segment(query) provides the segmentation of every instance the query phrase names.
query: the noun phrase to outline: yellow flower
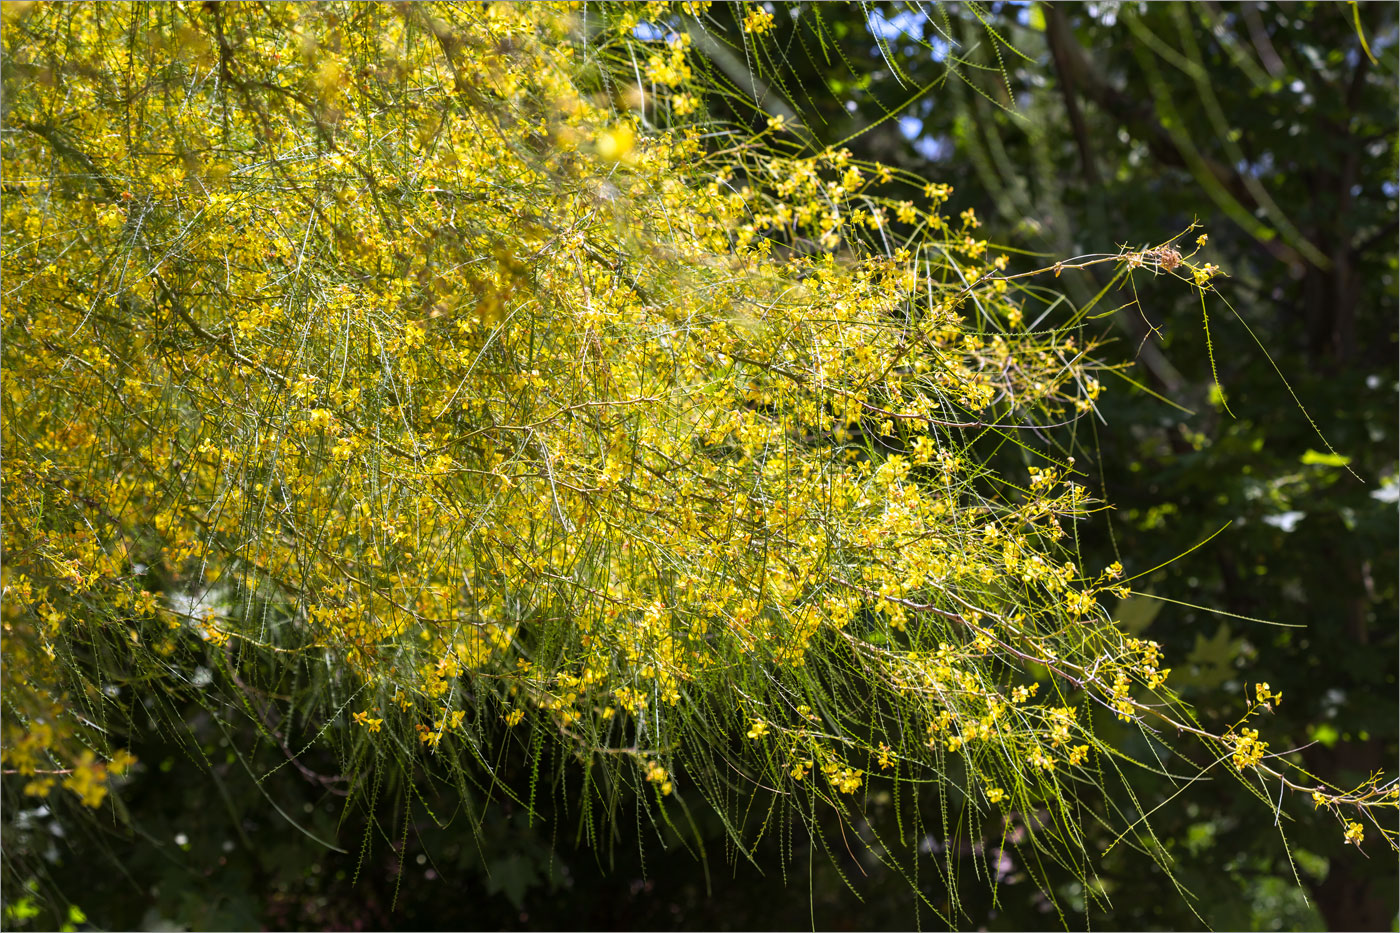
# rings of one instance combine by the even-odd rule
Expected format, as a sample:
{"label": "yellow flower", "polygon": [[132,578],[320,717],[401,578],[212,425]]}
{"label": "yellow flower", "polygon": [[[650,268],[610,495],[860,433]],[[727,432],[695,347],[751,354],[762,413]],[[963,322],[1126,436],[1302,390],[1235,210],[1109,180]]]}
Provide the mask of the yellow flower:
{"label": "yellow flower", "polygon": [[1361,824],[1357,822],[1348,822],[1344,835],[1344,839],[1348,843],[1357,845],[1359,847],[1364,838],[1364,830]]}
{"label": "yellow flower", "polygon": [[123,775],[138,759],[128,751],[123,749],[118,749],[112,756],[107,765],[108,772],[113,775]]}
{"label": "yellow flower", "polygon": [[831,774],[831,781],[841,793],[851,794],[858,790],[861,784],[863,772],[848,767],[838,769]]}
{"label": "yellow flower", "polygon": [[631,154],[636,142],[634,131],[630,125],[622,124],[616,127],[599,133],[596,142],[596,151],[601,158],[608,161],[621,162],[631,162]]}
{"label": "yellow flower", "polygon": [[40,777],[26,783],[24,787],[24,793],[30,796],[47,797],[57,781],[52,777]]}
{"label": "yellow flower", "polygon": [[63,780],[63,785],[79,796],[83,804],[95,808],[99,806],[107,793],[105,766],[96,762],[94,753],[86,749],[74,764],[71,773]]}
{"label": "yellow flower", "polygon": [[366,727],[369,732],[374,733],[379,732],[383,723],[383,719],[375,718],[370,718],[368,711],[362,711],[353,714],[353,720],[357,723]]}
{"label": "yellow flower", "polygon": [[743,27],[745,31],[755,35],[760,35],[769,31],[774,27],[774,19],[772,14],[759,7],[752,7],[743,20]]}
{"label": "yellow flower", "polygon": [[994,804],[1001,802],[1006,796],[1006,792],[999,787],[993,786],[986,789],[986,794],[989,801]]}
{"label": "yellow flower", "polygon": [[750,728],[747,733],[747,737],[752,740],[759,739],[768,733],[768,727],[766,723],[761,720],[754,720]]}
{"label": "yellow flower", "polygon": [[653,761],[647,764],[647,771],[645,776],[647,781],[658,785],[660,791],[663,796],[669,795],[673,789],[673,785],[669,778],[667,770],[657,762]]}
{"label": "yellow flower", "polygon": [[1219,267],[1213,264],[1206,264],[1206,265],[1192,268],[1193,280],[1197,286],[1202,286],[1220,271]]}
{"label": "yellow flower", "polygon": [[1033,683],[1028,686],[1023,686],[1019,685],[1013,688],[1011,698],[1013,703],[1021,703],[1025,702],[1036,694],[1038,690],[1038,683]]}

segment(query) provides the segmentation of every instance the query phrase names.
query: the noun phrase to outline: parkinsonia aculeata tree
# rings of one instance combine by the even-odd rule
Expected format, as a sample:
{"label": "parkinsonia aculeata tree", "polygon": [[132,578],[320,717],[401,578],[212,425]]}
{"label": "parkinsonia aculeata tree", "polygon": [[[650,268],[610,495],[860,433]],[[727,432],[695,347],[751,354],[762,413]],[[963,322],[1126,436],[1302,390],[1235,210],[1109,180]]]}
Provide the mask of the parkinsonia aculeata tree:
{"label": "parkinsonia aculeata tree", "polygon": [[[944,216],[947,187],[920,179],[921,201],[886,198],[891,169],[800,145],[779,116],[756,136],[705,120],[707,94],[744,95],[695,66],[691,42],[706,6],[206,4],[7,6],[4,28],[4,764],[11,793],[76,795],[97,809],[133,762],[124,739],[140,728],[174,728],[161,695],[197,695],[215,716],[245,720],[279,743],[268,709],[280,703],[344,757],[343,792],[369,803],[385,769],[479,784],[501,743],[561,743],[603,783],[634,779],[663,818],[688,795],[731,812],[736,782],[804,814],[829,806],[852,818],[879,783],[935,783],[948,809],[1017,815],[1042,850],[1082,865],[1085,801],[1137,762],[1093,732],[1096,708],[1138,727],[1184,779],[1225,771],[1259,791],[1261,823],[1314,804],[1336,816],[1347,839],[1394,845],[1394,783],[1335,788],[1269,747],[1267,713],[1280,698],[1259,682],[1236,722],[1202,722],[1175,697],[1157,644],[1125,634],[1105,606],[1130,592],[1120,566],[1082,567],[1072,529],[1096,510],[1072,441],[1110,374],[1092,307],[1069,311],[1052,289],[1060,268],[1093,263],[1209,296],[1214,268],[1197,260],[1194,233],[1018,273],[979,234],[975,215]],[[1165,865],[1145,820],[1099,809]],[[992,472],[985,450],[1023,448],[1025,473]],[[771,15],[754,6],[743,26],[760,44]]]}

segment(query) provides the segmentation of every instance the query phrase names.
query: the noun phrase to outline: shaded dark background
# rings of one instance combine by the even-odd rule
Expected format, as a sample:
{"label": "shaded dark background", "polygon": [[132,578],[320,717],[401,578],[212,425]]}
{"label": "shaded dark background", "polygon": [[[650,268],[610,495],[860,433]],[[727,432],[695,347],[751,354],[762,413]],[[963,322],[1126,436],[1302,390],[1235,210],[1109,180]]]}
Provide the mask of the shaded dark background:
{"label": "shaded dark background", "polygon": [[[1173,559],[1228,523],[1225,533],[1134,585],[1165,597],[1304,627],[1275,628],[1139,597],[1115,609],[1127,628],[1163,643],[1174,685],[1207,721],[1234,721],[1245,684],[1265,680],[1285,699],[1266,727],[1272,750],[1298,749],[1308,769],[1343,787],[1397,768],[1397,40],[1395,4],[1203,4],[795,4],[776,7],[777,29],[762,48],[743,47],[734,9],[718,3],[706,14],[706,53],[716,76],[755,96],[769,113],[791,113],[818,144],[836,144],[957,188],[949,212],[975,207],[991,241],[1057,258],[1160,242],[1198,220],[1211,237],[1202,255],[1229,273],[1217,286],[1242,319],[1218,301],[1208,306],[1213,351],[1232,417],[1213,394],[1200,302],[1187,288],[1138,276],[1140,305],[1100,322],[1143,385],[1193,413],[1113,380],[1079,465],[1116,510],[1080,533],[1086,567],[1122,559],[1129,576]],[[245,763],[232,751],[256,744],[217,725],[189,695],[190,736],[140,736],[132,747],[145,765],[119,793],[131,825],[111,829],[42,809],[6,813],[8,852],[47,855],[43,889],[68,892],[93,924],[108,928],[449,928],[854,929],[949,925],[915,899],[908,880],[868,856],[869,839],[832,822],[814,839],[798,824],[767,831],[749,860],[731,846],[718,819],[694,810],[701,859],[624,790],[613,838],[581,846],[574,770],[551,767],[534,819],[510,801],[440,797],[428,782],[384,786],[373,808],[347,807],[324,784],[285,767],[259,787],[248,777],[278,764],[275,748]],[[1147,856],[1118,845],[1095,865],[1108,906],[1089,897],[1069,872],[1049,874],[1062,917],[1012,854],[986,878],[986,847],[905,839],[924,851],[917,887],[959,928],[1396,929],[1397,859],[1372,832],[1363,854],[1344,846],[1339,826],[1298,798],[1285,803],[1287,849],[1269,811],[1230,779],[1200,783],[1152,816],[1184,896]],[[869,833],[898,837],[897,803],[877,795],[869,802]],[[1089,272],[1067,272],[1056,283],[1082,305],[1106,283]],[[7,927],[83,925],[64,910],[24,918],[9,898]],[[1159,801],[1172,790],[1155,774],[1130,774],[1138,799]],[[526,788],[532,776],[519,747],[502,761],[507,784]],[[278,817],[268,800],[348,852],[332,852]],[[1357,476],[1331,462],[1308,414]],[[762,115],[716,110],[716,117],[759,126]],[[1113,837],[1090,829],[1089,851],[1102,851]],[[336,763],[311,755],[309,770],[332,775]]]}

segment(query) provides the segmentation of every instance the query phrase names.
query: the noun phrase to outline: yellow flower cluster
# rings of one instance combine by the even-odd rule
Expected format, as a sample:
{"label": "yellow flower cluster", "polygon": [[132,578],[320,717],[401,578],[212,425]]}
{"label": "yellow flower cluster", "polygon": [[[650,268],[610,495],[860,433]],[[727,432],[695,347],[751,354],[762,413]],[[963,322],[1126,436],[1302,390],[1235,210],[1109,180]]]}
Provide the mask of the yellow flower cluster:
{"label": "yellow flower cluster", "polygon": [[743,20],[743,27],[746,32],[756,35],[761,35],[771,30],[774,26],[774,19],[771,13],[756,5],[752,5]]}
{"label": "yellow flower cluster", "polygon": [[823,770],[829,782],[840,792],[846,794],[851,794],[859,790],[863,780],[864,772],[832,762],[824,766]]}
{"label": "yellow flower cluster", "polygon": [[668,771],[656,761],[649,761],[646,766],[645,779],[649,782],[657,785],[659,792],[664,796],[671,794],[673,787]]}
{"label": "yellow flower cluster", "polygon": [[[101,700],[64,692],[94,646],[121,651],[142,690],[217,659],[231,693],[259,673],[314,661],[366,707],[340,721],[367,742],[480,743],[465,716],[516,726],[529,717],[584,756],[631,760],[664,797],[674,788],[662,761],[682,741],[726,741],[745,722],[748,754],[782,780],[801,782],[815,765],[839,794],[855,794],[870,768],[907,774],[960,751],[977,781],[1032,765],[1048,787],[1058,760],[1086,761],[1073,708],[1039,706],[1021,674],[1036,664],[1132,719],[1141,711],[1129,691],[1165,687],[1157,646],[1126,637],[1099,607],[1123,571],[1083,574],[1064,531],[1095,510],[1071,458],[1042,453],[1026,475],[989,478],[974,439],[1004,443],[1083,414],[1102,391],[1098,344],[1081,333],[1023,327],[1043,302],[976,233],[977,215],[941,216],[951,190],[835,149],[776,157],[750,140],[709,150],[697,127],[663,121],[700,112],[703,92],[685,33],[643,41],[636,25],[701,11],[703,4],[620,6],[587,27],[570,4],[357,6],[170,5],[148,29],[144,7],[39,4],[13,16],[2,38],[12,81],[4,147],[7,304],[3,325],[4,630],[7,674],[3,756],[38,795],[63,782],[94,806],[128,759],[84,757],[79,734]],[[750,5],[742,23],[754,42],[775,27],[772,13]],[[1259,763],[1264,743],[1232,736],[1237,768]],[[83,52],[44,81],[56,42]],[[904,717],[898,730],[870,722],[881,703]],[[131,122],[131,88],[157,88]],[[884,196],[896,176],[923,200]],[[1167,252],[1120,257],[1165,267]]]}

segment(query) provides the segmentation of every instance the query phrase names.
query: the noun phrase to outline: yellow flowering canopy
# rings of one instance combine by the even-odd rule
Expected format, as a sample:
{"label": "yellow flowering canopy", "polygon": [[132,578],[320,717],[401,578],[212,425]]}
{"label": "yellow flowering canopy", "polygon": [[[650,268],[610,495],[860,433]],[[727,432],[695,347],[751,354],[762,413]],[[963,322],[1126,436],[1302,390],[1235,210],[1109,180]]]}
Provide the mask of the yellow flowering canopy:
{"label": "yellow flowering canopy", "polygon": [[[1065,426],[1093,414],[1105,366],[1086,313],[1054,309],[1053,275],[1011,274],[970,213],[945,219],[946,186],[927,184],[919,204],[876,195],[892,170],[837,151],[763,144],[785,131],[776,118],[759,140],[706,122],[687,34],[648,39],[633,27],[671,7],[174,3],[10,6],[4,27],[4,762],[37,795],[61,782],[94,806],[132,759],[120,750],[143,697],[212,677],[245,710],[257,684],[300,690],[352,770],[482,758],[520,729],[651,785],[658,806],[691,792],[724,807],[728,774],[844,809],[875,780],[942,782],[962,807],[1044,809],[1052,843],[1074,846],[1074,786],[1099,784],[1121,756],[1092,732],[1095,707],[1147,729],[1194,733],[1224,769],[1313,793],[1318,786],[1243,725],[1279,699],[1262,686],[1244,721],[1221,729],[1200,723],[1173,698],[1157,645],[1125,635],[1105,611],[1104,594],[1127,595],[1120,567],[1081,567],[1071,529],[1095,510]],[[1206,285],[1210,274],[1171,246],[1087,259]],[[1340,820],[1395,803],[1371,786],[1319,791]],[[992,472],[983,450],[1021,450],[1022,473]],[[757,37],[768,28],[757,8],[744,23]]]}

